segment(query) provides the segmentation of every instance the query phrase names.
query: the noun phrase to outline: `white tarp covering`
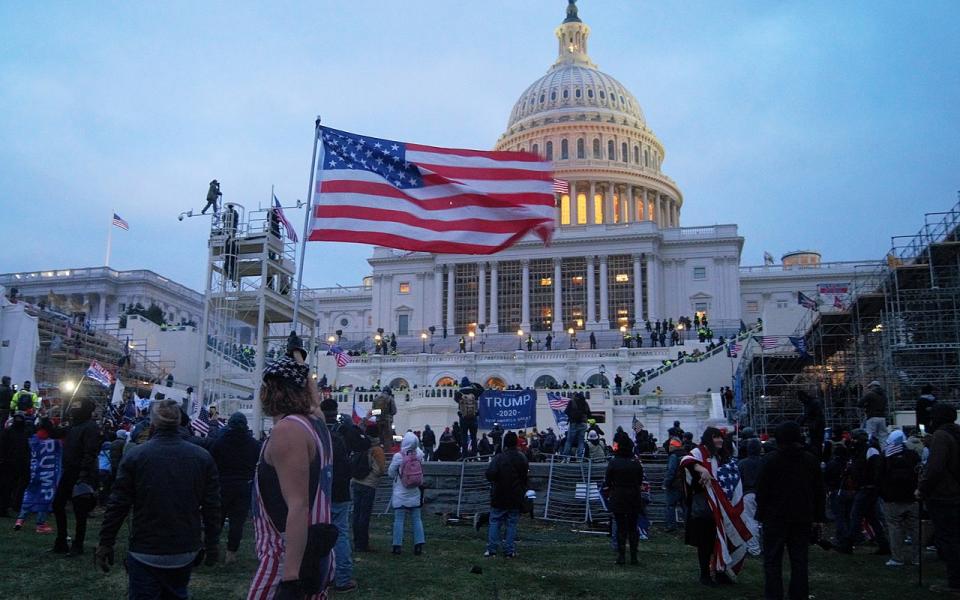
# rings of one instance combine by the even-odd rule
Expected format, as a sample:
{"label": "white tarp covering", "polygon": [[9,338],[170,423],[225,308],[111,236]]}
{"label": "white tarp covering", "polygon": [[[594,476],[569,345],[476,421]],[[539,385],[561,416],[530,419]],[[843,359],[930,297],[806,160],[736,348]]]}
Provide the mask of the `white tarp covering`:
{"label": "white tarp covering", "polygon": [[[0,375],[9,375],[13,383],[20,385],[26,380],[35,381],[36,354],[39,348],[38,319],[27,314],[24,309],[24,305],[20,303],[11,303],[4,297],[0,295]],[[4,288],[0,287],[0,293]]]}

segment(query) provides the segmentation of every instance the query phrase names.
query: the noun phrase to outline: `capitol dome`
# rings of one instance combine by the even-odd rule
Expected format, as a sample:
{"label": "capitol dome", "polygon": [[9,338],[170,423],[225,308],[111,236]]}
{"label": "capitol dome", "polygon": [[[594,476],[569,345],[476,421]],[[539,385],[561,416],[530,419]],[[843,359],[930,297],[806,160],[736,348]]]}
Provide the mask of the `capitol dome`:
{"label": "capitol dome", "polygon": [[562,226],[617,225],[650,221],[660,228],[678,227],[682,195],[676,183],[660,171],[666,150],[648,126],[639,102],[627,88],[613,77],[599,70],[588,55],[589,27],[579,17],[575,0],[568,0],[566,18],[555,30],[558,46],[558,57],[546,74],[535,81],[522,93],[511,111],[506,130],[495,145],[498,150],[530,151],[554,162],[555,177],[568,182],[570,192],[558,195],[558,224]]}

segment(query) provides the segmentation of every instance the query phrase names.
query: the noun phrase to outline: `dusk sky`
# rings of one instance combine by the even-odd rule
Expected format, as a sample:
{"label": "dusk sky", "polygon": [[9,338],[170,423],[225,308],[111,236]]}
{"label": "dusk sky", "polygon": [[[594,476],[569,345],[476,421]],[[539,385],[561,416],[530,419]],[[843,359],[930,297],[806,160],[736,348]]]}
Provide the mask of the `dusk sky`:
{"label": "dusk sky", "polygon": [[[553,30],[564,18],[566,0],[403,1],[355,0],[348,2],[96,2],[5,2],[0,5],[0,221],[0,272],[102,266],[112,211],[130,222],[130,231],[114,230],[111,267],[150,269],[197,289],[202,286],[209,220],[176,220],[180,211],[201,209],[209,180],[219,179],[225,198],[253,210],[268,203],[272,184],[285,205],[306,198],[314,117],[319,114],[326,125],[359,133],[432,145],[489,149],[502,133],[515,100],[557,58]],[[745,240],[742,265],[759,264],[765,250],[777,256],[790,249],[817,248],[826,260],[882,259],[893,235],[913,234],[927,212],[947,210],[957,202],[960,170],[960,2],[672,2],[580,0],[580,17],[591,27],[590,58],[634,93],[667,153],[662,167],[684,193],[683,226],[737,223]],[[304,277],[307,286],[356,285],[369,270],[370,247],[350,244],[309,243]],[[288,210],[288,217],[302,227],[303,210]]]}

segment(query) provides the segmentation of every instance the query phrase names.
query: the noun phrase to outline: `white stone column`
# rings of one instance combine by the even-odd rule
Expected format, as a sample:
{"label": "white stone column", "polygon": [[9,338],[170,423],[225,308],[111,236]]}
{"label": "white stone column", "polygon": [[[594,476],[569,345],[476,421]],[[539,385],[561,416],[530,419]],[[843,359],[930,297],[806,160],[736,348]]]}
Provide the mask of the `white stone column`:
{"label": "white stone column", "polygon": [[648,307],[647,311],[648,319],[652,321],[657,320],[661,317],[660,310],[660,275],[659,262],[657,256],[652,254],[647,254],[647,287]]}
{"label": "white stone column", "polygon": [[103,324],[106,318],[106,313],[107,307],[106,300],[106,296],[102,291],[99,296],[98,318],[101,324]]}
{"label": "white stone column", "polygon": [[499,331],[498,318],[498,262],[491,262],[490,301],[490,320],[487,329],[488,333],[496,333]]}
{"label": "white stone column", "polygon": [[685,259],[677,259],[675,262],[675,272],[674,276],[677,282],[677,292],[674,305],[675,307],[673,316],[675,317],[681,314],[686,314],[690,305],[688,287],[688,280],[692,275],[688,273]]}
{"label": "white stone column", "polygon": [[626,212],[627,216],[625,222],[631,223],[637,220],[636,217],[635,205],[634,186],[628,184],[626,191],[628,195],[627,204],[627,208]]}
{"label": "white stone column", "polygon": [[596,192],[596,182],[591,180],[589,184],[589,195],[587,199],[587,216],[588,214],[587,224],[592,226],[595,222],[595,203],[594,199]]}
{"label": "white stone column", "polygon": [[520,328],[527,332],[530,330],[530,309],[529,268],[529,259],[521,259],[522,271],[522,279],[521,321]]}
{"label": "white stone column", "polygon": [[607,181],[604,194],[604,223],[609,224],[614,223],[613,210],[613,188],[614,184]]}
{"label": "white stone column", "polygon": [[661,195],[658,191],[655,194],[655,220],[659,228],[663,228],[664,224],[661,209],[662,209],[661,202]]}
{"label": "white stone column", "polygon": [[448,335],[455,335],[455,314],[454,310],[455,304],[455,290],[456,268],[456,264],[451,264],[447,266],[448,273],[447,288],[447,300],[446,323],[446,327],[448,331]]}
{"label": "white stone column", "polygon": [[564,331],[564,326],[562,306],[562,259],[557,256],[554,260],[554,274],[553,279],[554,301],[552,324],[552,329],[555,333]]}
{"label": "white stone column", "polygon": [[442,311],[443,303],[443,265],[434,265],[433,290],[433,322],[429,324],[436,327],[438,331],[442,329],[443,317]]}
{"label": "white stone column", "polygon": [[653,221],[653,215],[649,205],[649,199],[650,201],[649,192],[649,188],[644,188],[643,191],[644,215],[646,221]]}
{"label": "white stone column", "polygon": [[600,264],[600,272],[599,276],[600,290],[600,306],[599,317],[600,327],[604,329],[609,328],[608,305],[608,287],[607,264],[607,256],[603,255],[599,256]]}
{"label": "white stone column", "polygon": [[382,274],[374,274],[373,277],[371,314],[373,321],[371,329],[376,330],[376,328],[381,327],[379,323],[379,318],[382,292],[383,278]]}
{"label": "white stone column", "polygon": [[632,255],[633,261],[634,307],[634,319],[636,324],[640,324],[643,320],[643,297],[642,292],[643,288],[642,277],[642,270],[641,266],[642,254],[637,253]]}
{"label": "white stone column", "polygon": [[569,193],[568,192],[570,208],[570,225],[573,226],[577,225],[577,195],[576,186],[577,182],[573,181],[568,181]]}
{"label": "white stone column", "polygon": [[478,313],[477,322],[478,326],[486,323],[486,262],[481,262],[478,266]]}
{"label": "white stone column", "polygon": [[594,255],[586,256],[586,261],[587,309],[587,329],[594,328],[596,323],[595,281],[595,270]]}

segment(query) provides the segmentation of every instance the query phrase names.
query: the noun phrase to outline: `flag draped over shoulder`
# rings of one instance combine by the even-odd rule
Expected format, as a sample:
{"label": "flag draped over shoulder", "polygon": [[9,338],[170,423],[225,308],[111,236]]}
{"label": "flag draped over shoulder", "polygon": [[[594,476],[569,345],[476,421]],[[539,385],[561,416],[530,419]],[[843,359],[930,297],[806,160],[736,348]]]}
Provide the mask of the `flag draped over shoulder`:
{"label": "flag draped over shoulder", "polygon": [[[681,468],[690,469],[695,463],[703,466],[714,478],[706,488],[707,501],[714,520],[716,531],[711,568],[717,572],[725,572],[734,579],[743,567],[747,552],[747,543],[752,537],[742,518],[744,507],[742,481],[736,460],[731,460],[722,465],[699,446],[681,459]],[[691,484],[692,476],[687,472],[687,484]]]}
{"label": "flag draped over shoulder", "polygon": [[555,226],[555,201],[552,165],[535,154],[524,152],[484,151],[432,147],[377,138],[321,127],[322,158],[317,169],[316,193],[309,236],[309,241],[336,241],[372,244],[405,250],[439,253],[492,254],[515,243],[531,231],[548,243]]}

